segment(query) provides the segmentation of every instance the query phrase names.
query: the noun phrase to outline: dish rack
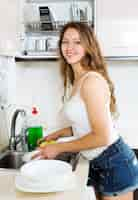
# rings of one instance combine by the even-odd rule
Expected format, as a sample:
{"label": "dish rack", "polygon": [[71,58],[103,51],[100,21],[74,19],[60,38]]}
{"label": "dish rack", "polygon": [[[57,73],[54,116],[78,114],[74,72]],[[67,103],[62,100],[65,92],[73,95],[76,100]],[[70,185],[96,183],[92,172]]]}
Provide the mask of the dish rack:
{"label": "dish rack", "polygon": [[[35,33],[50,32],[59,32],[62,28],[67,22],[68,21],[53,21],[51,26],[51,22],[49,21],[44,21],[42,22],[33,22],[25,23],[24,25],[26,34],[27,33]],[[93,27],[93,22],[91,21],[81,21],[79,22],[84,23],[88,24],[88,25]],[[45,24],[45,28],[41,26],[43,25]],[[50,27],[49,25],[50,23]]]}

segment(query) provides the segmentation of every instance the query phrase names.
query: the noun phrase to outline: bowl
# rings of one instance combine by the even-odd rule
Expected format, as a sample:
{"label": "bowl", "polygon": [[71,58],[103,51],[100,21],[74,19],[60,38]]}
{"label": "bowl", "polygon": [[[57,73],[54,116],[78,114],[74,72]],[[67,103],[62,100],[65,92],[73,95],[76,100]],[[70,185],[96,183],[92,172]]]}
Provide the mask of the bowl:
{"label": "bowl", "polygon": [[67,177],[71,175],[72,175],[72,166],[69,164],[63,161],[59,160],[33,160],[25,164],[21,167],[20,172],[21,176],[26,177],[26,178],[35,182],[39,182],[42,183],[46,181],[57,180],[62,180]]}

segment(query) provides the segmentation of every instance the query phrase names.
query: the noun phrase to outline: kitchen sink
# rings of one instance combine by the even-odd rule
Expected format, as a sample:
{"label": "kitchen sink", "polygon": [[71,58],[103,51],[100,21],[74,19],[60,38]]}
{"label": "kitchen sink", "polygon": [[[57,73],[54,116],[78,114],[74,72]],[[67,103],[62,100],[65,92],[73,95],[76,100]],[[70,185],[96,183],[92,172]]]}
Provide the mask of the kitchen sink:
{"label": "kitchen sink", "polygon": [[24,154],[24,152],[20,152],[7,150],[6,151],[0,154],[0,168],[15,169],[17,169],[21,167],[21,165],[25,164],[24,163],[22,159],[22,158]]}
{"label": "kitchen sink", "polygon": [[[25,153],[26,152],[20,152],[8,150],[7,150],[2,153],[0,153],[0,168],[13,169],[18,169],[25,163],[22,158],[23,158],[23,157]],[[72,165],[72,170],[74,171],[76,168],[79,158],[79,154],[77,153],[64,153],[60,155],[59,155],[54,159],[59,160],[61,160],[66,162]]]}

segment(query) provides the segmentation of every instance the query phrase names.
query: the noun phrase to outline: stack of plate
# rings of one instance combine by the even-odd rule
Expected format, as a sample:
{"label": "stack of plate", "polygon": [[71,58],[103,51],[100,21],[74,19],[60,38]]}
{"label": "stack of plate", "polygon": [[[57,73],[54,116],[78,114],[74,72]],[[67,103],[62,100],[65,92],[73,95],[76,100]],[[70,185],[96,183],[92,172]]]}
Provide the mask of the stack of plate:
{"label": "stack of plate", "polygon": [[72,171],[72,169],[71,165],[63,161],[57,160],[34,160],[30,162],[25,164],[21,167],[19,175],[16,176],[15,181],[15,185],[17,189],[26,192],[42,192],[40,193],[49,192],[54,192],[63,191],[67,190],[74,189],[77,185],[76,177]]}

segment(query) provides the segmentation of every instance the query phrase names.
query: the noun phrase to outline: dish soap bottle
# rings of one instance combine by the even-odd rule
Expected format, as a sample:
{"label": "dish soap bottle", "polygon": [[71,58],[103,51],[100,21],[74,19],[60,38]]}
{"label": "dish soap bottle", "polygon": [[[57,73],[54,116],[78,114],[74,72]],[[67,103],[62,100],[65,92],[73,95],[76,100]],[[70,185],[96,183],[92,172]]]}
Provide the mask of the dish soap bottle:
{"label": "dish soap bottle", "polygon": [[27,130],[28,134],[27,135],[28,147],[29,151],[30,151],[34,150],[37,146],[37,141],[41,138],[43,137],[43,129],[41,124],[40,126],[39,119],[40,121],[39,116],[39,112],[37,108],[36,107],[32,107],[31,117],[29,118],[28,122],[28,126]]}

